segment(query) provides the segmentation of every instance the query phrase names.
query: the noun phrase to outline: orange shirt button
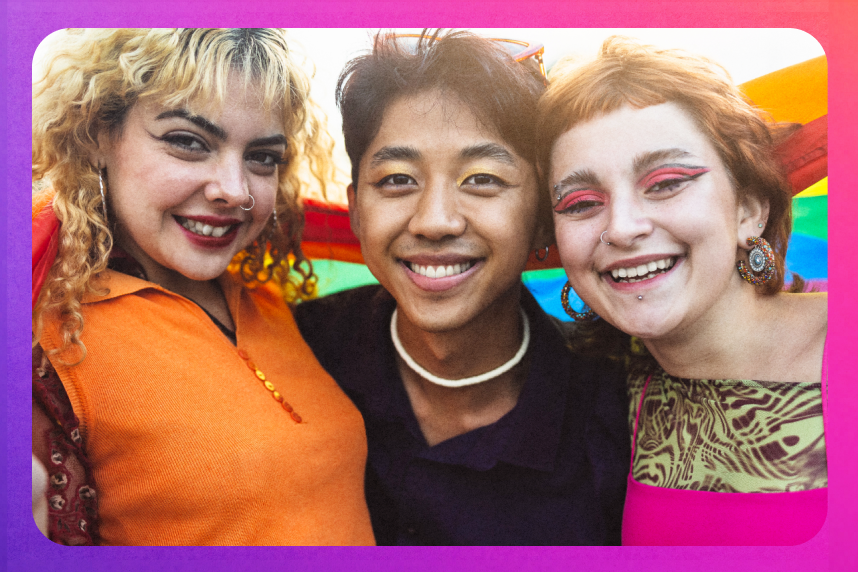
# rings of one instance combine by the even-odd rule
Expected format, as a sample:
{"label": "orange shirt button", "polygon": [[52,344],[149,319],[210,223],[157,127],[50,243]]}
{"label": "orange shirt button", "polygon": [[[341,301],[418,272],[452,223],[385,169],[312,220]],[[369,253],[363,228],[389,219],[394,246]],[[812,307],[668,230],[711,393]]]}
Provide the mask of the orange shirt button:
{"label": "orange shirt button", "polygon": [[281,402],[282,400],[283,399],[281,394],[277,391],[273,391],[272,395],[276,401]]}
{"label": "orange shirt button", "polygon": [[262,381],[264,381],[266,380],[266,376],[265,375],[261,370],[257,369],[255,371],[256,376]]}
{"label": "orange shirt button", "polygon": [[255,371],[256,370],[256,366],[254,362],[250,361],[247,361],[247,364],[250,369]]}
{"label": "orange shirt button", "polygon": [[300,423],[302,422],[302,418],[295,412],[293,410],[290,414],[293,419],[296,423]]}
{"label": "orange shirt button", "polygon": [[266,388],[270,391],[274,391],[275,390],[275,386],[269,381],[265,381],[264,384]]}
{"label": "orange shirt button", "polygon": [[248,360],[249,358],[249,356],[245,350],[241,349],[237,351],[239,355],[243,360]]}
{"label": "orange shirt button", "polygon": [[284,400],[282,403],[283,408],[288,412],[292,412],[294,410],[293,409],[289,403]]}

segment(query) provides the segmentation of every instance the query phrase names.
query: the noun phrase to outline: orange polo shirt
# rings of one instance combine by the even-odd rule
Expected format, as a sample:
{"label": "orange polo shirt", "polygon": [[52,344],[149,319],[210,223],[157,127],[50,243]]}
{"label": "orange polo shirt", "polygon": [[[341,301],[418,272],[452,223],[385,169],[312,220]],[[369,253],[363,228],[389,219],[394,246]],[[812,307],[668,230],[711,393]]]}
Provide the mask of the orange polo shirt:
{"label": "orange polo shirt", "polygon": [[[374,542],[363,489],[366,441],[362,416],[319,364],[299,334],[290,311],[273,287],[244,288],[238,278],[227,273],[219,279],[236,326],[237,346],[233,346],[199,306],[152,283],[116,272],[106,271],[108,296],[88,296],[83,300],[85,359],[75,366],[62,365],[80,358],[75,347],[50,358],[66,389],[80,426],[98,497],[100,531],[103,544],[128,545],[366,545]],[[273,398],[248,362],[252,362],[298,414],[300,423]],[[56,321],[48,321],[41,344],[47,351],[61,346]]]}

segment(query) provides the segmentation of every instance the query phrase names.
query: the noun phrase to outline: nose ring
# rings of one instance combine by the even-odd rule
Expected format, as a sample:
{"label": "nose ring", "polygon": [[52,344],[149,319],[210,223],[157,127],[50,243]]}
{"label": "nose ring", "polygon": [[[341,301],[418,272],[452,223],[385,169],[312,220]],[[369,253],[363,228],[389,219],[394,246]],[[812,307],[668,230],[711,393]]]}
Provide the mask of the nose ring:
{"label": "nose ring", "polygon": [[245,207],[241,205],[240,206],[241,209],[246,211],[250,211],[255,205],[255,200],[253,196],[249,194],[248,193],[248,197],[249,197],[251,201],[251,205],[249,207]]}
{"label": "nose ring", "polygon": [[607,232],[607,230],[605,230],[600,236],[600,240],[603,244],[610,245],[613,243],[609,242],[605,241],[604,237]]}

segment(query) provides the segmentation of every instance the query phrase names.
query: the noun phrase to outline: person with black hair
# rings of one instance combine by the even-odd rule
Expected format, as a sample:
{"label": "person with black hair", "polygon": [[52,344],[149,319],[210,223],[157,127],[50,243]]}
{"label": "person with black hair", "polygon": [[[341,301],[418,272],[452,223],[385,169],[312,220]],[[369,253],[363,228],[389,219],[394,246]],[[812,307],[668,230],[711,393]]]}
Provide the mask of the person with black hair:
{"label": "person with black hair", "polygon": [[617,545],[629,454],[623,371],[619,364],[585,358],[569,351],[558,324],[543,311],[522,284],[521,275],[531,250],[545,248],[552,239],[550,209],[534,168],[535,111],[545,80],[531,60],[518,64],[497,42],[459,31],[442,35],[424,33],[417,41],[379,34],[371,53],[352,60],[340,76],[337,93],[353,175],[348,191],[350,219],[367,265],[380,283],[297,305],[295,321],[319,360],[363,413],[369,442],[366,489],[376,539],[379,544],[463,545]]}

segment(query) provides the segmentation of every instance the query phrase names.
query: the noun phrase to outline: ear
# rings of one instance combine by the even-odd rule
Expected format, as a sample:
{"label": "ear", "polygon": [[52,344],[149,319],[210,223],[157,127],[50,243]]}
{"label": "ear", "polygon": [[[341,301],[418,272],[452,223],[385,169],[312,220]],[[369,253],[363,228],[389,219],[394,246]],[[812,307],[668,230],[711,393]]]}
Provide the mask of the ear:
{"label": "ear", "polygon": [[769,213],[769,201],[753,195],[748,194],[741,199],[738,209],[738,245],[740,249],[749,250],[747,243],[748,238],[754,236],[761,236],[765,229]]}
{"label": "ear", "polygon": [[[538,250],[552,245],[556,242],[555,238],[553,214],[552,203],[550,195],[540,188],[538,198],[537,226],[535,230],[532,248],[534,250]],[[537,180],[542,182],[542,177],[538,177]]]}
{"label": "ear", "polygon": [[103,169],[106,165],[106,155],[110,148],[110,137],[102,131],[97,134],[97,136],[95,145],[89,150],[89,160],[94,169],[97,170]]}
{"label": "ear", "polygon": [[355,236],[359,238],[360,234],[360,221],[356,196],[356,191],[353,184],[349,184],[347,188],[347,196],[349,211],[350,226]]}
{"label": "ear", "polygon": [[541,213],[538,216],[536,232],[535,231],[532,250],[539,250],[552,245],[556,243],[553,222],[553,216],[549,214],[547,216]]}

